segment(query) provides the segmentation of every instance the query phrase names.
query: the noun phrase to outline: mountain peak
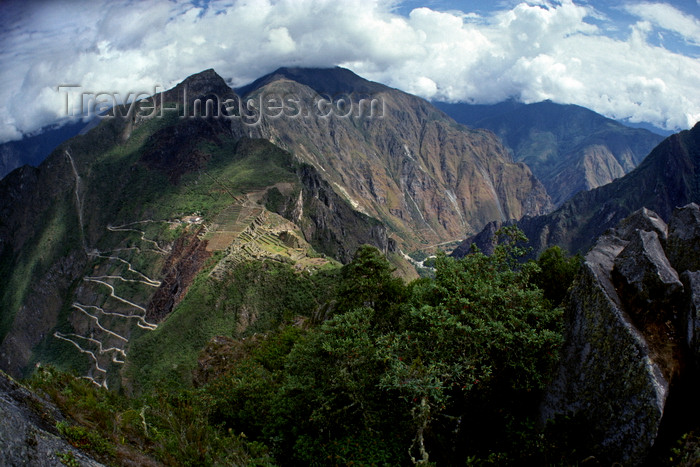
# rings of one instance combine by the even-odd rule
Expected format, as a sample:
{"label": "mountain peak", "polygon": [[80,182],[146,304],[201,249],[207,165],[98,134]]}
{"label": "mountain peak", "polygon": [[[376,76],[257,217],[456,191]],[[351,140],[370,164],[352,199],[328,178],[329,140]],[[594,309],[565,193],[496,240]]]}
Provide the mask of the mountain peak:
{"label": "mountain peak", "polygon": [[236,90],[239,95],[243,96],[270,83],[280,79],[288,79],[307,86],[319,93],[326,93],[331,95],[356,93],[363,94],[371,94],[389,90],[390,88],[382,84],[366,80],[348,69],[336,66],[332,68],[313,68],[291,67],[282,67]]}
{"label": "mountain peak", "polygon": [[216,71],[212,68],[210,68],[190,76],[183,81],[183,83],[203,81],[224,81],[222,77],[216,73]]}
{"label": "mountain peak", "polygon": [[228,86],[226,82],[214,69],[210,68],[190,76],[173,88],[164,93],[164,101],[180,101],[184,91],[186,92],[188,100],[199,98],[203,98],[210,95],[215,95],[222,98],[233,94],[232,89]]}

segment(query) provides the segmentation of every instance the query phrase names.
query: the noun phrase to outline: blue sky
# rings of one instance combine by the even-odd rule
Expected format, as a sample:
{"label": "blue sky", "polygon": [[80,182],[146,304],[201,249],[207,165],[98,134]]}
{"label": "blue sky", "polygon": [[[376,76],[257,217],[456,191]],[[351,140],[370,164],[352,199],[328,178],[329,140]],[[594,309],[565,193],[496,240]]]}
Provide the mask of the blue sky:
{"label": "blue sky", "polygon": [[89,0],[42,1],[10,0],[0,4],[0,142],[15,139],[60,119],[65,113],[65,93],[58,92],[58,85],[75,84],[85,91],[127,94],[171,87],[191,74],[211,67],[237,87],[281,66],[345,66],[363,76],[430,99],[478,103],[493,103],[512,98],[527,102],[544,100],[581,105],[613,118],[647,122],[672,130],[690,128],[700,117],[700,0],[655,1],[603,0],[440,1],[428,0]]}

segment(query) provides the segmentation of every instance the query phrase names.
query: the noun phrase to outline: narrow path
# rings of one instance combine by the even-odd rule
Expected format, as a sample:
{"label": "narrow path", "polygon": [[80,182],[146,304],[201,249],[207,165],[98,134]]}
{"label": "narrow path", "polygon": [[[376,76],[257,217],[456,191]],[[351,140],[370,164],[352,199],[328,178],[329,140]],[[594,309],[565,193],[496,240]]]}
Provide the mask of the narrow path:
{"label": "narrow path", "polygon": [[112,279],[130,283],[141,283],[151,287],[157,287],[161,286],[159,281],[126,279],[121,276],[115,275],[104,275],[102,276],[85,276],[85,279]]}
{"label": "narrow path", "polygon": [[75,180],[75,192],[80,228],[81,240],[84,251],[88,250],[84,232],[83,211],[83,207],[82,200],[80,196],[81,180],[76,168],[75,164],[70,152],[70,149],[66,149],[64,152],[68,159],[72,168],[74,174]]}
{"label": "narrow path", "polygon": [[155,249],[159,252],[163,254],[167,254],[170,252],[162,248],[159,245],[156,241],[146,238],[145,232],[137,229],[125,228],[125,227],[136,224],[140,223],[153,222],[157,221],[139,221],[133,223],[125,224],[121,226],[116,226],[108,225],[107,230],[114,232],[135,232],[140,234],[140,239],[144,242],[154,245]]}
{"label": "narrow path", "polygon": [[[119,301],[140,310],[145,314],[139,318],[141,318],[137,325],[145,329],[151,329],[153,330],[157,328],[157,324],[148,323],[145,318],[146,310],[145,308],[139,305],[119,296],[115,294],[115,290],[113,286],[108,283],[98,279],[93,279],[86,277],[83,279],[86,281],[93,282],[104,285],[110,289],[110,296]],[[143,325],[139,324],[143,322]]]}
{"label": "narrow path", "polygon": [[438,247],[440,246],[462,241],[467,237],[458,237],[454,239],[426,246],[419,248],[422,250]]}
{"label": "narrow path", "polygon": [[[127,356],[125,348],[129,341],[127,337],[107,328],[100,320],[99,314],[108,317],[126,320],[125,325],[126,329],[133,329],[127,324],[129,319],[136,319],[135,323],[139,328],[151,331],[157,329],[157,325],[146,321],[146,309],[142,306],[116,294],[115,288],[108,281],[120,281],[125,283],[140,284],[148,287],[159,288],[161,281],[153,279],[135,269],[130,262],[113,254],[122,251],[135,251],[138,255],[147,251],[162,255],[169,255],[169,250],[161,247],[157,242],[146,237],[145,232],[131,227],[140,224],[160,222],[173,223],[169,221],[157,221],[149,219],[116,226],[108,225],[106,230],[114,232],[135,232],[140,234],[140,240],[149,246],[145,248],[133,247],[116,248],[107,252],[101,252],[96,249],[88,249],[85,239],[83,222],[83,201],[80,196],[81,181],[71,155],[68,149],[65,153],[71,164],[75,178],[75,192],[83,246],[88,256],[94,259],[99,258],[120,263],[124,266],[108,266],[115,269],[117,273],[83,277],[84,281],[99,284],[109,289],[109,296],[132,308],[139,310],[141,314],[130,314],[106,311],[102,307],[94,305],[85,305],[78,302],[72,302],[72,308],[87,316],[94,324],[90,326],[89,337],[73,333],[54,332],[53,337],[71,343],[81,353],[87,354],[94,363],[95,373],[91,370],[83,377],[98,386],[107,388],[107,368],[101,368],[97,354],[88,348],[93,347],[99,355],[108,354],[113,363],[124,364]],[[104,342],[111,338],[117,339],[115,346],[109,347]],[[132,278],[122,277],[127,274],[132,274]],[[111,322],[111,325],[118,324],[119,320]],[[101,372],[104,377],[98,376]]]}
{"label": "narrow path", "polygon": [[66,337],[60,333],[56,331],[53,335],[57,338],[68,342],[72,344],[82,353],[88,354],[94,361],[95,368],[97,370],[105,375],[105,378],[102,383],[100,383],[90,376],[84,376],[82,377],[91,381],[98,386],[108,389],[106,380],[106,370],[100,367],[97,358],[93,352],[88,350],[83,349],[80,345],[71,339]]}
{"label": "narrow path", "polygon": [[[128,342],[128,339],[102,326],[97,317],[91,314],[80,304],[73,302],[72,307],[79,310],[91,318],[94,319],[99,329],[125,342]],[[96,306],[91,308],[97,308]]]}
{"label": "narrow path", "polygon": [[161,281],[150,279],[149,277],[133,268],[130,262],[116,256],[108,256],[101,254],[99,251],[98,253],[93,255],[93,256],[105,259],[113,260],[121,262],[127,266],[129,271],[137,275],[143,279],[144,283],[147,283],[149,286],[158,287],[161,285]]}
{"label": "narrow path", "polygon": [[[109,316],[114,316],[126,319],[135,319],[139,321],[137,325],[141,322],[144,322],[144,318],[139,315],[129,315],[121,313],[105,311],[103,308],[93,305],[87,305],[77,304],[82,307],[87,308],[91,308],[95,309],[104,315]],[[139,326],[145,329],[149,329],[152,330],[156,328],[154,327]],[[155,326],[157,325],[152,325],[148,323],[144,323],[150,326]]]}
{"label": "narrow path", "polygon": [[[95,344],[99,347],[98,354],[104,354],[110,352],[115,352],[124,355],[123,350],[115,347],[104,348],[101,342],[97,340],[92,337],[88,337],[73,333],[68,333],[66,334],[62,334],[63,337],[66,338],[70,336],[77,339],[82,339],[90,342]],[[111,357],[111,361],[117,363],[122,363],[123,365],[124,361],[118,359],[116,355]]]}

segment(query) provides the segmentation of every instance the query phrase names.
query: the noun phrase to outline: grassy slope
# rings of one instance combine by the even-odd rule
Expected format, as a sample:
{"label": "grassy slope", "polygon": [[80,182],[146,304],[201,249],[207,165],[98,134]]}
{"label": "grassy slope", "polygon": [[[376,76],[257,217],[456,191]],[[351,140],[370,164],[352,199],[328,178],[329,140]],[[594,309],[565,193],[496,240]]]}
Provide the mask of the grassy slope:
{"label": "grassy slope", "polygon": [[[291,156],[268,143],[251,141],[239,144],[231,139],[223,138],[216,143],[202,142],[199,149],[210,156],[209,164],[204,170],[187,174],[177,184],[171,183],[165,173],[147,168],[140,160],[149,148],[149,138],[156,131],[174,122],[151,120],[134,130],[126,142],[115,145],[102,152],[90,150],[94,139],[117,134],[120,129],[117,120],[104,122],[94,134],[68,141],[83,184],[83,203],[85,207],[85,229],[88,247],[104,251],[123,246],[144,246],[135,232],[109,232],[105,227],[149,219],[166,220],[198,212],[208,221],[233,201],[232,196],[278,183],[296,181]],[[81,248],[75,193],[73,189],[53,198],[47,207],[34,237],[25,243],[26,247],[13,258],[8,255],[0,265],[8,280],[2,291],[2,319],[0,330],[5,334],[10,328],[14,314],[31,290],[31,284],[61,258]],[[89,357],[79,353],[69,342],[59,341],[50,334],[36,347],[32,362],[51,363],[65,369],[73,369],[80,372],[89,365]],[[157,277],[164,260],[162,256],[142,254],[126,251],[118,255],[131,262],[134,267],[152,277]],[[171,230],[166,222],[142,225],[147,237],[162,244],[174,240],[181,230]],[[58,329],[62,332],[71,332],[72,291],[64,296],[65,303],[59,314]],[[89,260],[85,275],[102,260]],[[130,285],[119,283],[114,286],[118,294]],[[74,283],[71,290],[81,283],[79,278]]]}
{"label": "grassy slope", "polygon": [[199,353],[211,338],[218,335],[240,337],[276,329],[283,323],[289,323],[303,316],[309,316],[317,306],[326,301],[333,288],[332,282],[337,272],[320,272],[312,275],[295,273],[290,266],[273,262],[247,262],[237,266],[221,281],[209,277],[206,270],[199,275],[185,299],[157,330],[144,334],[132,343],[126,373],[136,392],[151,388],[158,382],[167,382],[169,387],[189,386]]}

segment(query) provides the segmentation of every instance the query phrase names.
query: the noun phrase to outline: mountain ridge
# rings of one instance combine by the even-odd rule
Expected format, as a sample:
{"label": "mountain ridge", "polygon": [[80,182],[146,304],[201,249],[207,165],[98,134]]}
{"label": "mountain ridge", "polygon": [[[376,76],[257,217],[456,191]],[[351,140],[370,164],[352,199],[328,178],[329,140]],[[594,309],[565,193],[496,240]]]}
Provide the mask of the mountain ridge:
{"label": "mountain ridge", "polygon": [[[552,245],[558,245],[572,252],[585,252],[592,244],[593,240],[637,209],[646,208],[654,211],[667,221],[675,207],[700,201],[700,121],[691,129],[677,133],[663,140],[636,169],[618,180],[592,190],[579,193],[556,210],[544,216],[527,217],[515,222],[526,234],[536,254]],[[458,257],[466,254],[475,238],[479,238],[478,245],[488,250],[493,238],[487,231],[495,231],[501,224],[495,223],[488,226],[477,236],[466,239],[452,254]]]}
{"label": "mountain ridge", "polygon": [[[294,160],[292,156],[269,142],[233,136],[225,120],[210,117],[182,118],[172,111],[161,118],[144,119],[138,110],[128,115],[124,107],[117,112],[125,117],[104,118],[97,127],[62,144],[37,168],[23,167],[0,181],[0,270],[8,280],[0,286],[0,366],[18,377],[31,369],[34,363],[45,362],[76,370],[96,384],[112,387],[121,385],[120,368],[125,364],[131,342],[153,332],[174,311],[196,281],[209,281],[205,273],[213,261],[245,262],[269,260],[312,271],[334,263],[333,256],[347,263],[360,244],[373,244],[386,254],[392,254],[393,247],[382,224],[354,210],[314,173],[317,169]],[[188,87],[187,99],[203,98],[224,90],[208,71],[163,96],[166,105],[171,98],[184,98],[184,89]],[[265,208],[265,195],[271,189],[296,201],[299,211],[281,212],[292,219],[286,220]]]}
{"label": "mountain ridge", "polygon": [[580,106],[558,104],[548,101],[526,104],[510,101],[492,106],[435,103],[462,124],[490,129],[500,137],[512,153],[515,160],[525,162],[543,183],[557,207],[579,191],[588,190],[609,183],[631,171],[664,137],[642,129],[634,129]]}
{"label": "mountain ridge", "polygon": [[[304,73],[283,69],[260,79],[244,90],[246,100],[278,95],[294,95],[300,102],[313,103],[305,107],[312,112],[309,118],[262,118],[259,126],[240,127],[241,135],[267,138],[315,166],[336,186],[342,186],[344,190],[339,190],[353,205],[389,225],[407,251],[450,239],[456,239],[464,232],[478,230],[488,219],[518,217],[549,210],[551,205],[543,187],[524,164],[514,163],[508,153],[490,131],[469,129],[460,125],[423,99],[362,79],[348,70],[326,70],[319,81],[308,77],[314,70]],[[335,90],[344,90],[343,99],[373,98],[381,103],[381,118],[370,118],[354,115],[317,118],[314,104],[329,98]],[[368,96],[362,92],[352,94],[352,89],[379,91]],[[329,82],[331,91],[322,92],[322,86]],[[288,79],[301,73],[300,83]],[[340,103],[333,100],[324,102],[330,106]]]}

